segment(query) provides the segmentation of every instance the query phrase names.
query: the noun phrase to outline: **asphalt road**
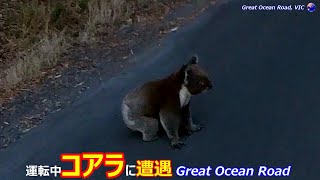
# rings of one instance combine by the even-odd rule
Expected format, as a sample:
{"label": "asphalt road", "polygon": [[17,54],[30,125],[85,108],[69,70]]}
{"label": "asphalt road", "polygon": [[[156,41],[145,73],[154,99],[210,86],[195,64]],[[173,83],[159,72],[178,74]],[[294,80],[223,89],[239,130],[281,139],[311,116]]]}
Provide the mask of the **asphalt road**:
{"label": "asphalt road", "polygon": [[[319,10],[313,13],[292,11],[252,12],[240,10],[243,4],[290,4],[289,1],[273,1],[236,1],[211,9],[196,22],[168,38],[163,48],[153,49],[136,59],[139,65],[131,70],[106,82],[101,89],[97,89],[79,102],[51,118],[41,126],[28,134],[5,150],[0,151],[0,180],[46,179],[25,177],[26,165],[58,165],[64,168],[71,168],[70,164],[60,162],[59,157],[61,153],[100,152],[124,151],[127,163],[132,164],[138,159],[171,159],[174,165],[197,166],[253,167],[255,169],[261,165],[276,167],[292,166],[290,177],[271,177],[266,179],[276,179],[312,180],[319,179],[320,147],[320,64],[319,53],[320,37]],[[165,136],[155,142],[143,143],[140,136],[127,130],[122,122],[120,114],[120,100],[129,89],[148,80],[165,76],[185,62],[187,57],[195,51],[199,54],[201,64],[206,67],[214,82],[214,90],[193,98],[192,103],[194,119],[206,125],[203,130],[184,139],[186,146],[180,151],[171,149]],[[90,179],[105,179],[104,173],[106,169],[102,166]],[[246,179],[265,179],[256,175]],[[212,173],[213,179],[225,179],[222,177],[218,178]]]}

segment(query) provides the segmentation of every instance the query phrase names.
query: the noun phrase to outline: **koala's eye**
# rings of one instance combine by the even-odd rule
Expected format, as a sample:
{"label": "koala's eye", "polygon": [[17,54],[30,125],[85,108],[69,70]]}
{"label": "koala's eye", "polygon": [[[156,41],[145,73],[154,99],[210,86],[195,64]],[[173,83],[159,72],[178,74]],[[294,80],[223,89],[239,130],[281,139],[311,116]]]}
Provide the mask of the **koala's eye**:
{"label": "koala's eye", "polygon": [[204,85],[205,83],[202,81],[199,82],[200,85]]}

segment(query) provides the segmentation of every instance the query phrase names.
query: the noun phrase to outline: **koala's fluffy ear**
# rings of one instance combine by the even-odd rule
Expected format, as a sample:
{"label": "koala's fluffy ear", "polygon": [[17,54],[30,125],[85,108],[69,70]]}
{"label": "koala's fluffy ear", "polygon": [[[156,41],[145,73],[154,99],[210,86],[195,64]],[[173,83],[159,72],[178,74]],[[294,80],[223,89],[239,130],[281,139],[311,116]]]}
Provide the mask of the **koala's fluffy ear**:
{"label": "koala's fluffy ear", "polygon": [[190,60],[189,62],[190,66],[192,64],[198,64],[199,60],[198,56],[197,55],[193,55]]}
{"label": "koala's fluffy ear", "polygon": [[198,56],[197,55],[193,55],[187,64],[185,64],[181,67],[180,72],[182,78],[185,84],[186,82],[187,84],[186,80],[189,73],[191,69],[191,65],[196,64],[198,64],[199,60]]}

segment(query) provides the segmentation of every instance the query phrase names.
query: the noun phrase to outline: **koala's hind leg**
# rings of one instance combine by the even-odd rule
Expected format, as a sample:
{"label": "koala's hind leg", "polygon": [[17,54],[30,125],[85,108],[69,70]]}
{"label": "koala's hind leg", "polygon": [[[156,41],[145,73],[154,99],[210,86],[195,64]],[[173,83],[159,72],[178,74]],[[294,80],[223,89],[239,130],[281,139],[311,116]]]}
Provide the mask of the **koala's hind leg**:
{"label": "koala's hind leg", "polygon": [[154,140],[158,138],[158,134],[159,124],[158,120],[154,118],[144,116],[136,115],[131,112],[129,107],[125,104],[122,104],[122,114],[124,122],[128,128],[132,130],[141,132],[143,136],[143,140],[146,141],[150,141]]}
{"label": "koala's hind leg", "polygon": [[158,120],[150,117],[142,116],[132,116],[128,117],[128,119],[130,122],[131,123],[126,123],[127,127],[131,129],[132,130],[141,132],[143,136],[143,141],[150,141],[154,140],[158,138],[158,134],[159,124]]}
{"label": "koala's hind leg", "polygon": [[159,120],[153,118],[142,116],[138,116],[140,117],[135,117],[139,120],[144,122],[144,125],[140,128],[140,132],[142,132],[143,136],[143,140],[145,141],[149,141],[156,140],[158,137],[159,124]]}
{"label": "koala's hind leg", "polygon": [[179,133],[180,121],[180,116],[177,114],[165,110],[160,112],[160,121],[163,127],[167,134],[167,135],[171,142],[172,147],[175,148],[179,149],[185,144],[181,141],[180,140]]}
{"label": "koala's hind leg", "polygon": [[150,141],[154,140],[158,138],[158,134],[159,124],[158,120],[153,118],[142,116],[132,116],[128,118],[131,122],[135,122],[132,124],[127,124],[127,127],[131,129],[132,130],[141,132],[143,136],[143,141]]}

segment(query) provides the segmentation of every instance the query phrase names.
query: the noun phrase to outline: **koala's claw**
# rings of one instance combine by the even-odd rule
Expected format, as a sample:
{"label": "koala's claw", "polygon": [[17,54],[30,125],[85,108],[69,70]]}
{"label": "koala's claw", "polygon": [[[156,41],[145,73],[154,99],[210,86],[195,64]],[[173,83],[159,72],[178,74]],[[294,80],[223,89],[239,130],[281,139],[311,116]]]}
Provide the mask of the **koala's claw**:
{"label": "koala's claw", "polygon": [[171,144],[173,149],[181,149],[185,144],[181,141],[177,141],[179,142],[172,142]]}

